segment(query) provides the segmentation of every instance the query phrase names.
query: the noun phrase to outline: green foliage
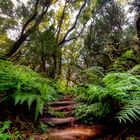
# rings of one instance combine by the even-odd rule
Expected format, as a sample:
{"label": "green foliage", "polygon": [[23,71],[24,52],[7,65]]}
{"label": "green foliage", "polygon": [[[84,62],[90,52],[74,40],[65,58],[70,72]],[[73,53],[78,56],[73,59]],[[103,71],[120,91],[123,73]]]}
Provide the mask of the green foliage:
{"label": "green foliage", "polygon": [[87,83],[91,84],[90,83],[94,84],[98,84],[97,85],[102,83],[102,79],[104,75],[104,72],[102,68],[100,67],[95,66],[97,67],[93,67],[83,70],[80,74],[79,79],[80,83],[84,83],[83,84]]}
{"label": "green foliage", "polygon": [[128,121],[128,120],[132,122],[139,119],[140,111],[139,101],[140,99],[140,94],[139,96],[140,89],[139,84],[140,86],[140,78],[139,76],[135,76],[131,74],[125,73],[114,73],[116,74],[111,74],[107,75],[104,79],[104,83],[105,82],[109,92],[111,92],[111,94],[113,94],[114,99],[116,99],[119,104],[123,104],[120,107],[121,111],[116,114],[117,115],[116,118],[118,118],[120,122],[124,121],[124,122]]}
{"label": "green foliage", "polygon": [[4,122],[0,122],[0,139],[5,140],[7,140],[11,138],[10,133],[9,135],[6,131],[10,128],[11,121],[6,121]]}
{"label": "green foliage", "polygon": [[85,102],[89,101],[87,102],[92,103],[95,101],[99,101],[100,99],[100,97],[103,92],[102,88],[99,86],[94,85],[90,84],[90,85],[78,87],[76,90],[76,92],[79,96],[78,95],[77,100],[84,102]]}
{"label": "green foliage", "polygon": [[71,94],[72,93],[73,95],[73,87],[71,87],[67,85],[67,81],[61,78],[61,79],[56,80],[55,82],[55,86],[57,90],[58,93]]}
{"label": "green foliage", "polygon": [[0,68],[1,66],[0,73],[0,92],[2,97],[0,102],[7,102],[8,99],[10,101],[12,98],[15,102],[15,105],[20,104],[26,103],[30,110],[31,105],[34,103],[36,104],[35,115],[35,119],[40,114],[38,113],[42,113],[43,107],[45,103],[54,100],[57,96],[56,91],[54,85],[54,83],[49,79],[42,78],[40,75],[28,68],[24,66],[13,65],[11,62],[0,60]]}
{"label": "green foliage", "polygon": [[126,71],[130,69],[136,64],[137,64],[136,56],[135,55],[133,51],[134,50],[128,50],[123,54],[122,55],[122,56],[117,58],[113,64],[113,70],[118,71],[122,71],[120,72],[125,71]]}
{"label": "green foliage", "polygon": [[91,104],[90,105],[88,104],[81,104],[80,106],[76,107],[75,111],[74,112],[75,116],[81,120],[81,121],[85,123],[89,123],[91,124],[95,121],[101,120],[100,119],[105,117],[109,112],[110,114],[110,106],[107,104],[103,104],[99,102]]}
{"label": "green foliage", "polygon": [[50,108],[49,107],[48,113],[58,118],[65,118],[65,116],[63,112],[54,110]]}
{"label": "green foliage", "polygon": [[137,65],[135,66],[131,69],[127,72],[130,72],[131,74],[138,75],[140,74],[140,65]]}
{"label": "green foliage", "polygon": [[44,124],[41,122],[40,123],[39,128],[43,134],[44,133],[45,133],[48,127],[48,126]]}
{"label": "green foliage", "polygon": [[103,79],[104,84],[103,86],[99,86],[91,84],[86,86],[78,87],[76,90],[77,96],[78,94],[77,100],[82,103],[81,104],[80,106],[76,107],[75,115],[82,120],[87,120],[87,118],[92,118],[92,120],[95,120],[104,118],[108,119],[108,116],[112,116],[112,118],[118,119],[120,123],[123,122],[129,122],[127,121],[133,122],[137,120],[139,120],[140,112],[140,102],[139,104],[140,98],[140,86],[139,88],[140,82],[140,76],[136,76],[129,73],[108,73]]}
{"label": "green foliage", "polygon": [[4,14],[10,16],[11,16],[11,15],[13,12],[14,5],[12,1],[10,0],[6,0],[8,1],[0,1],[0,9],[3,13]]}
{"label": "green foliage", "polygon": [[27,140],[36,140],[32,137],[31,137]]}
{"label": "green foliage", "polygon": [[12,128],[11,130],[11,126],[12,122],[8,120],[9,121],[0,122],[0,139],[5,140],[10,140],[8,139],[14,140],[23,139],[23,135],[21,134],[20,133],[16,128]]}
{"label": "green foliage", "polygon": [[139,119],[140,111],[140,104],[136,104],[135,101],[133,104],[129,104],[124,106],[120,112],[118,112],[116,118],[118,118],[120,122],[120,124],[123,120],[126,124],[128,120],[129,121],[132,123],[133,123],[133,120],[139,120],[140,118]]}
{"label": "green foliage", "polygon": [[136,140],[136,137],[135,136],[131,136],[130,138],[129,136],[129,140]]}

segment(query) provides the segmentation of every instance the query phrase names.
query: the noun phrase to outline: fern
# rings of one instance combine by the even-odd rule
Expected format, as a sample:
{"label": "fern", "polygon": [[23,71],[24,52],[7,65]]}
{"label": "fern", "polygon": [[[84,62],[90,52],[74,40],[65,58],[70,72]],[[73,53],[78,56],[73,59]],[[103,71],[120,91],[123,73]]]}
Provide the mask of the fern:
{"label": "fern", "polygon": [[[83,103],[86,105],[86,109],[83,105],[82,108],[78,109],[76,114],[80,116],[81,117],[86,118],[87,113],[83,110],[84,107],[87,112],[91,113],[93,111],[94,113],[97,108],[98,112],[103,112],[103,110],[110,110],[105,113],[106,118],[110,113],[114,118],[115,118],[119,119],[120,123],[123,122],[128,122],[128,121],[132,122],[136,120],[139,120],[140,112],[140,102],[139,104],[140,98],[140,76],[129,74],[131,73],[108,73],[103,79],[104,84],[103,86],[99,86],[91,84],[87,86],[78,87],[76,91],[77,95],[78,95],[77,100],[78,101]],[[94,104],[106,104],[108,105],[104,108],[99,108],[96,106],[92,109],[91,105],[95,105]],[[97,112],[99,118],[101,118],[105,116],[101,116]],[[93,114],[92,116],[94,119],[96,118]],[[80,112],[80,114],[77,113]]]}
{"label": "fern", "polygon": [[106,92],[103,87],[97,86],[98,85],[93,85],[89,84],[91,85],[87,85],[85,89],[85,87],[78,87],[78,89],[76,91],[78,97],[77,98],[78,101],[88,102],[87,101],[90,103],[95,102],[93,101],[98,102],[100,99],[101,101],[102,95],[104,95]]}
{"label": "fern", "polygon": [[140,73],[140,65],[138,65],[134,66],[132,69],[131,68],[128,72],[132,74],[139,75]]}
{"label": "fern", "polygon": [[3,121],[5,122],[0,122],[0,139],[5,140],[11,139],[11,135],[7,132],[10,127],[10,126],[12,122],[10,121]]}
{"label": "fern", "polygon": [[18,103],[22,104],[26,101],[28,105],[29,109],[30,109],[31,106],[33,102],[34,101],[36,100],[41,97],[39,95],[26,93],[21,93],[23,94],[13,94],[13,97],[15,101],[15,105],[19,104]]}
{"label": "fern", "polygon": [[104,104],[100,102],[95,103],[90,105],[86,104],[81,104],[75,108],[75,109],[74,113],[76,117],[84,122],[89,123],[91,123],[91,121],[95,121],[96,119],[96,121],[102,119],[100,118],[104,118],[107,114],[109,114],[111,110],[110,111],[110,106],[108,104]]}
{"label": "fern", "polygon": [[134,105],[127,105],[123,107],[121,111],[117,113],[115,118],[118,118],[120,123],[123,122],[127,123],[127,120],[131,122],[132,124],[134,120],[135,120],[135,121],[140,119],[139,117],[140,115],[140,105],[136,105],[132,104]]}
{"label": "fern", "polygon": [[126,105],[122,107],[121,111],[117,113],[115,118],[119,119],[120,124],[122,122],[127,123],[127,121],[130,121],[132,124],[134,120],[136,121],[140,119],[140,104],[139,100],[140,102],[140,97],[136,97],[138,98],[134,98],[133,100],[129,100],[128,103],[127,105],[126,103]]}
{"label": "fern", "polygon": [[124,72],[132,68],[132,66],[133,66],[137,63],[135,55],[133,50],[128,50],[123,54],[122,55],[122,56],[117,58],[113,64],[112,69],[112,70],[116,71],[120,72],[118,71]]}
{"label": "fern", "polygon": [[88,84],[86,83],[91,84],[96,84],[94,85],[102,84],[102,79],[104,75],[104,71],[103,68],[95,66],[96,67],[93,67],[83,70],[80,74],[78,78],[80,79],[77,79],[81,82],[80,83],[84,84]]}
{"label": "fern", "polygon": [[35,118],[36,120],[40,112],[41,115],[43,113],[43,109],[45,102],[41,99],[39,98],[35,101],[37,102],[36,105]]}
{"label": "fern", "polygon": [[27,104],[29,109],[31,108],[31,105],[35,103],[36,105],[35,113],[35,117],[36,119],[40,112],[41,113],[42,113],[43,107],[46,102],[49,102],[57,98],[57,93],[56,89],[55,84],[51,79],[47,79],[43,78],[38,74],[32,70],[24,66],[13,65],[11,62],[0,60],[0,68],[1,66],[0,73],[0,92],[2,96],[4,96],[1,100],[1,102],[7,102],[9,98],[9,100],[10,102],[12,98],[15,102],[15,105],[26,103]]}

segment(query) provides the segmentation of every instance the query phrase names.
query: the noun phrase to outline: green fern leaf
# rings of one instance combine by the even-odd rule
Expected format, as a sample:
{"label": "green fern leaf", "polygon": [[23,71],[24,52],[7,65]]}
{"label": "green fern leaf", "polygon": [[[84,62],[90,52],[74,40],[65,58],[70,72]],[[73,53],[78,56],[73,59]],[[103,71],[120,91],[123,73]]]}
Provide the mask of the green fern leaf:
{"label": "green fern leaf", "polygon": [[35,121],[37,119],[38,115],[43,113],[43,110],[45,102],[40,98],[37,99],[36,107],[35,116]]}
{"label": "green fern leaf", "polygon": [[129,120],[132,124],[134,120],[139,120],[140,118],[139,119],[140,113],[140,106],[132,105],[127,105],[125,106],[124,106],[122,110],[116,114],[116,118],[118,118],[120,122],[120,123],[124,121],[126,124],[126,120]]}
{"label": "green fern leaf", "polygon": [[33,102],[33,101],[37,100],[40,96],[38,95],[28,95],[27,103],[28,105],[29,111],[31,106]]}

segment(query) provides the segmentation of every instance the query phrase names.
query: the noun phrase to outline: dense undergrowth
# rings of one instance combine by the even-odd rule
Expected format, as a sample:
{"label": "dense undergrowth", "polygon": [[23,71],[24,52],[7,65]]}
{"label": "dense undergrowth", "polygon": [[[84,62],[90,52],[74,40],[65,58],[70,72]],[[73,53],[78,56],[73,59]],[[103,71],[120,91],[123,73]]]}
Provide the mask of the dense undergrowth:
{"label": "dense undergrowth", "polygon": [[[15,123],[19,122],[23,124],[20,114],[24,114],[26,119],[31,116],[32,119],[36,120],[42,112],[44,105],[63,96],[63,93],[75,93],[75,99],[78,104],[75,108],[74,112],[75,116],[83,122],[91,124],[95,122],[104,122],[113,120],[122,123],[132,123],[138,121],[140,117],[140,82],[139,69],[139,65],[135,67],[127,72],[122,73],[122,72],[117,73],[111,72],[106,75],[101,72],[97,73],[97,72],[94,73],[92,69],[85,71],[84,77],[86,82],[81,85],[77,86],[73,91],[73,87],[68,87],[64,81],[62,80],[55,81],[51,79],[44,78],[38,74],[27,67],[23,66],[15,65],[8,61],[0,60],[0,108],[2,108],[1,112],[0,121],[3,121],[0,125],[2,128],[0,131],[1,133],[0,138],[2,137],[9,138],[11,134],[7,133],[7,129],[11,131],[9,128],[11,124],[8,120],[12,121],[15,119]],[[21,137],[20,132],[16,130],[16,134],[11,137]],[[26,126],[31,128],[31,122]],[[11,132],[15,132],[15,126],[13,131]],[[12,118],[14,116],[15,114],[15,118]],[[41,126],[39,127],[45,128]]]}
{"label": "dense undergrowth", "polygon": [[[13,104],[17,106],[19,106],[23,104],[24,108],[26,105],[28,108],[29,111],[30,109],[33,113],[34,111],[34,118],[37,119],[38,115],[42,113],[44,104],[45,104],[50,101],[54,100],[58,97],[56,93],[58,92],[58,89],[54,82],[52,80],[41,77],[40,75],[28,68],[24,66],[13,65],[11,62],[0,60],[0,106],[3,106],[5,109],[8,105],[12,106]],[[34,108],[34,110],[31,110],[31,106],[35,107]],[[12,107],[11,110],[12,112]]]}
{"label": "dense undergrowth", "polygon": [[77,96],[76,100],[78,101],[80,105],[76,107],[75,111],[75,115],[84,122],[87,123],[91,123],[99,121],[104,121],[119,120],[120,123],[127,123],[131,122],[132,123],[138,120],[139,120],[140,114],[140,76],[138,75],[134,75],[130,73],[126,72],[127,73],[109,73],[104,77],[102,81],[102,85],[98,84],[99,85],[92,84],[88,84],[77,87],[75,91]]}

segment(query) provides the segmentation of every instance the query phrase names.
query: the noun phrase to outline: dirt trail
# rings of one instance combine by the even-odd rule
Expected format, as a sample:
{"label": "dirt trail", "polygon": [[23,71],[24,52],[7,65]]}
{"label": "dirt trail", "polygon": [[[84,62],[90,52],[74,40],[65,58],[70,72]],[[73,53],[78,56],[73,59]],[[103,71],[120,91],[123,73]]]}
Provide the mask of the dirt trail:
{"label": "dirt trail", "polygon": [[[72,111],[73,113],[74,106],[75,104],[73,98],[70,96],[66,96],[61,99],[61,100],[55,102],[51,102],[49,105],[51,110],[52,110],[51,114],[48,110],[48,106],[44,107],[44,113],[42,119],[41,117],[41,121],[45,124],[54,124],[54,126],[49,134],[45,134],[41,136],[40,135],[36,135],[34,136],[35,140],[90,140],[101,134],[102,128],[102,126],[97,125],[93,126],[95,125],[89,127],[78,123],[78,122],[77,118],[74,117]],[[57,112],[62,113],[63,115],[59,117],[55,114]]]}

